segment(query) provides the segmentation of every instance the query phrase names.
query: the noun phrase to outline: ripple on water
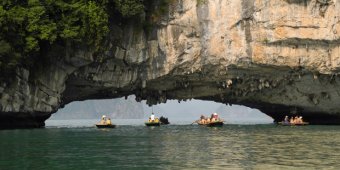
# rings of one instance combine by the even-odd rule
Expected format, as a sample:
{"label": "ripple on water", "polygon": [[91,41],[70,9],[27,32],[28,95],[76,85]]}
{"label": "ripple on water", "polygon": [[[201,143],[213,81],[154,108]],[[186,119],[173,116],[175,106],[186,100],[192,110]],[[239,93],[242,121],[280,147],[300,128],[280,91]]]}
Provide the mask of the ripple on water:
{"label": "ripple on water", "polygon": [[93,127],[79,128],[54,128],[23,130],[6,130],[0,131],[0,167],[6,169],[34,169],[32,167],[66,169],[98,169],[96,168],[131,169],[209,169],[275,169],[308,168],[318,169],[339,167],[340,153],[340,127],[336,126],[283,127],[272,125],[228,125],[218,128],[210,128],[193,125],[182,125],[164,126],[151,128],[143,126],[129,126],[121,125],[114,129],[97,129]]}

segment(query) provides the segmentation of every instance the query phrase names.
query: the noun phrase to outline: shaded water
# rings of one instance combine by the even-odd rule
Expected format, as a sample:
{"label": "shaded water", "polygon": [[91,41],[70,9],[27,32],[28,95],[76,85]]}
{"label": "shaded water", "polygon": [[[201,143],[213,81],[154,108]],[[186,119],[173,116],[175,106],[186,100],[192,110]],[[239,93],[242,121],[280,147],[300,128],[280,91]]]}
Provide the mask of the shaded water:
{"label": "shaded water", "polygon": [[53,128],[22,130],[0,130],[0,169],[152,169],[262,169],[281,169],[302,168],[315,169],[332,168],[337,169],[340,165],[340,126],[321,126],[287,127],[272,125],[229,125],[219,128],[210,128],[193,125],[173,125],[157,127],[133,126],[122,125],[114,129],[97,129],[93,127],[71,128]]}

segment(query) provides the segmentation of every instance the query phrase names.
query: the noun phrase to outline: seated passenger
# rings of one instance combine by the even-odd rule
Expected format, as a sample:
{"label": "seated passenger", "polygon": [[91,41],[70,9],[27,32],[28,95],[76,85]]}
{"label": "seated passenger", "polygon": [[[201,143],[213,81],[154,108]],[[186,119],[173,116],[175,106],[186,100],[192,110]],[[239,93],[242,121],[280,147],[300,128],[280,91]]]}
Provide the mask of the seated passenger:
{"label": "seated passenger", "polygon": [[106,116],[104,114],[101,119],[99,124],[105,124],[106,122]]}
{"label": "seated passenger", "polygon": [[213,118],[214,116],[215,120],[218,120],[219,118],[217,113],[213,113]]}
{"label": "seated passenger", "polygon": [[201,115],[200,118],[199,123],[204,124],[206,123],[205,118],[205,116]]}
{"label": "seated passenger", "polygon": [[106,121],[106,125],[111,125],[112,124],[110,119],[109,117]]}
{"label": "seated passenger", "polygon": [[153,122],[155,121],[155,116],[153,112],[150,117],[152,123]]}
{"label": "seated passenger", "polygon": [[299,122],[298,117],[299,116],[295,116],[294,118],[294,122],[295,124]]}
{"label": "seated passenger", "polygon": [[284,123],[289,123],[289,119],[288,116],[285,116],[284,121]]}
{"label": "seated passenger", "polygon": [[302,116],[301,116],[297,118],[297,123],[303,123],[302,118]]}
{"label": "seated passenger", "polygon": [[215,113],[211,114],[210,121],[210,122],[214,122],[215,120],[214,116],[215,118],[214,114]]}

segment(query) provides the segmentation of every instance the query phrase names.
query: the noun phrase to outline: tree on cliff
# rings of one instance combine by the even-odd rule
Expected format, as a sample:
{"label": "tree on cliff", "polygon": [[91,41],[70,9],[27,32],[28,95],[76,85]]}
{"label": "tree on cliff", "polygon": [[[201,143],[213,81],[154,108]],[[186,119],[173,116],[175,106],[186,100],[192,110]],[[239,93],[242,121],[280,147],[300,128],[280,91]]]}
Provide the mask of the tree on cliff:
{"label": "tree on cliff", "polygon": [[63,45],[67,42],[80,42],[99,50],[100,46],[109,30],[109,20],[117,16],[130,17],[139,14],[144,11],[144,7],[143,0],[2,0],[0,3],[0,72],[13,69],[19,65],[30,67],[36,62],[40,60],[42,49],[50,46],[56,43]]}

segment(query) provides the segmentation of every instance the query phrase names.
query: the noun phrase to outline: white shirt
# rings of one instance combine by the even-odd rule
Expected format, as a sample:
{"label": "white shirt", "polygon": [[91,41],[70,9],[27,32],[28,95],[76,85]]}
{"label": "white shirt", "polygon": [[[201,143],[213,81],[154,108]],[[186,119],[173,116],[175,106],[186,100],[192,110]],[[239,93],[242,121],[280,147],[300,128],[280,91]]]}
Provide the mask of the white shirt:
{"label": "white shirt", "polygon": [[155,116],[152,114],[150,118],[152,119],[150,120],[155,120]]}

